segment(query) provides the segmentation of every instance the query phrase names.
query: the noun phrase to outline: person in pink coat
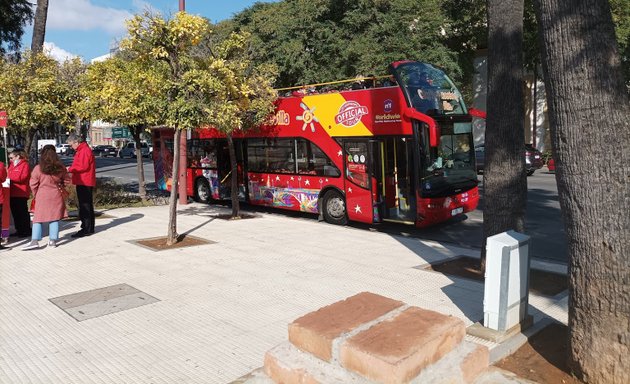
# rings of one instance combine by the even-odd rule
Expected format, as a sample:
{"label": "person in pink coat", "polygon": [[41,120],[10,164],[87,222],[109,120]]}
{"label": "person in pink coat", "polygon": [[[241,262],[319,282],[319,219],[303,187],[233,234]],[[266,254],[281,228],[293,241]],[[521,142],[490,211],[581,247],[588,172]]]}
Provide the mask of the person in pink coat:
{"label": "person in pink coat", "polygon": [[42,148],[39,164],[33,170],[31,174],[30,185],[35,201],[35,206],[33,218],[32,239],[30,243],[21,249],[24,250],[39,249],[39,242],[42,238],[42,223],[49,223],[49,247],[56,247],[59,236],[59,221],[67,215],[65,201],[65,197],[62,191],[65,190],[65,185],[70,182],[70,178],[65,167],[56,154],[55,146],[51,145],[47,145]]}

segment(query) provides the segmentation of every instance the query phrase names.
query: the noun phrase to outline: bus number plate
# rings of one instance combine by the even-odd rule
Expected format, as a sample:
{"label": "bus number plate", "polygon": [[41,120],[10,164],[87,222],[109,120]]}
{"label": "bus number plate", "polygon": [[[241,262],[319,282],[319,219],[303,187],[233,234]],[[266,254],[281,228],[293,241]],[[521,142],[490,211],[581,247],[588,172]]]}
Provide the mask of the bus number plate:
{"label": "bus number plate", "polygon": [[460,208],[456,208],[451,211],[451,215],[454,216],[458,215],[459,214],[463,213],[463,207],[458,207]]}

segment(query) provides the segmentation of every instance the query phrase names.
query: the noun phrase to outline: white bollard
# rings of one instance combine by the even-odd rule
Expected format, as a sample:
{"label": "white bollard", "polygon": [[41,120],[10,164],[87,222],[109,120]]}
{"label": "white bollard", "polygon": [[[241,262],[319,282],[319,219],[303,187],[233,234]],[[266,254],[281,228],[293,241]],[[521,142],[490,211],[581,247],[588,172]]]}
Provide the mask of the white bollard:
{"label": "white bollard", "polygon": [[530,264],[528,250],[530,237],[526,235],[511,230],[487,238],[486,249],[486,264],[484,294],[484,327],[499,331],[506,331],[522,322],[527,314]]}

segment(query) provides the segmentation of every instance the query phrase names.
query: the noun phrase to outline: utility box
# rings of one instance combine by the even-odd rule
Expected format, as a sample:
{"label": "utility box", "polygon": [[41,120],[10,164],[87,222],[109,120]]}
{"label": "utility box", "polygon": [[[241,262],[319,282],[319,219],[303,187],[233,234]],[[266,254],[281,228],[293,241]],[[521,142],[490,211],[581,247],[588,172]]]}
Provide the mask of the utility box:
{"label": "utility box", "polygon": [[530,237],[514,231],[507,231],[488,238],[486,246],[486,262],[484,296],[484,327],[499,331],[506,331],[522,322],[527,316],[530,262],[528,249]]}

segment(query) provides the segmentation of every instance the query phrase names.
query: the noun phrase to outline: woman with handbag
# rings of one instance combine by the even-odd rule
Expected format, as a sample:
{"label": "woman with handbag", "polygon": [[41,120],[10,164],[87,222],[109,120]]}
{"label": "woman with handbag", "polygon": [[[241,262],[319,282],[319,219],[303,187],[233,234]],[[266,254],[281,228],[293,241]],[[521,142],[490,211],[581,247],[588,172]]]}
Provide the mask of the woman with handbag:
{"label": "woman with handbag", "polygon": [[39,242],[42,238],[42,223],[49,223],[49,247],[56,247],[59,236],[59,221],[63,218],[67,216],[66,204],[67,192],[64,186],[70,182],[69,175],[65,167],[58,157],[54,145],[45,145],[41,151],[40,162],[33,170],[31,174],[30,187],[32,191],[35,201],[31,242],[21,249],[24,250],[30,250],[39,248]]}

